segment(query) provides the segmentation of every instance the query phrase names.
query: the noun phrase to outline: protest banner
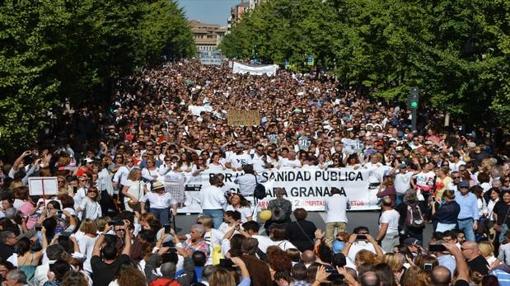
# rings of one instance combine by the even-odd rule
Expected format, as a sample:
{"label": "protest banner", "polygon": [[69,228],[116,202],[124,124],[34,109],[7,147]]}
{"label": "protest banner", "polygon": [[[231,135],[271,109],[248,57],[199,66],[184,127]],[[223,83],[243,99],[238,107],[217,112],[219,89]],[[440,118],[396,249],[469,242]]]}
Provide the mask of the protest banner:
{"label": "protest banner", "polygon": [[58,182],[57,177],[29,177],[28,179],[29,195],[34,196],[53,195],[57,195],[58,191]]}
{"label": "protest banner", "polygon": [[249,110],[233,109],[229,109],[227,113],[227,122],[229,126],[258,126],[260,123],[260,114],[258,110]]}
{"label": "protest banner", "polygon": [[[287,197],[292,203],[294,208],[300,207],[310,211],[324,211],[325,198],[329,196],[332,186],[340,189],[350,202],[351,210],[368,210],[379,209],[377,196],[377,189],[371,189],[369,181],[370,170],[365,169],[339,168],[323,170],[316,167],[294,169],[286,168],[275,170],[270,170],[260,173],[268,181],[262,184],[266,187],[267,197],[263,200],[259,201],[258,208],[266,208],[269,201],[275,198],[274,191],[275,188],[284,188],[287,193]],[[214,174],[207,169],[198,176],[190,177],[186,185],[186,200],[185,207],[179,210],[180,212],[189,213],[201,212],[199,195],[202,190],[209,186],[209,175]],[[225,189],[232,192],[238,192],[238,185],[234,183],[235,178],[242,175],[242,172],[225,171],[221,172],[224,176]]]}
{"label": "protest banner", "polygon": [[233,65],[232,69],[233,73],[236,73],[243,74],[247,73],[251,75],[262,75],[273,76],[275,75],[278,68],[278,65],[247,65],[236,62],[234,62]]}

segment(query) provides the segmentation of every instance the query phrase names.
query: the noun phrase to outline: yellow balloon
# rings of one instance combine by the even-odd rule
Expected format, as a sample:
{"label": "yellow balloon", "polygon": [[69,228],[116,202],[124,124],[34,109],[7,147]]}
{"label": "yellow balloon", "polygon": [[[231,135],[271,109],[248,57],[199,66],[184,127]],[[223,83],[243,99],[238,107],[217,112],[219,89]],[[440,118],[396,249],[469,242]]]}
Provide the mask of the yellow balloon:
{"label": "yellow balloon", "polygon": [[272,214],[270,210],[262,210],[259,214],[259,216],[260,220],[265,221],[269,220],[270,219],[271,219]]}

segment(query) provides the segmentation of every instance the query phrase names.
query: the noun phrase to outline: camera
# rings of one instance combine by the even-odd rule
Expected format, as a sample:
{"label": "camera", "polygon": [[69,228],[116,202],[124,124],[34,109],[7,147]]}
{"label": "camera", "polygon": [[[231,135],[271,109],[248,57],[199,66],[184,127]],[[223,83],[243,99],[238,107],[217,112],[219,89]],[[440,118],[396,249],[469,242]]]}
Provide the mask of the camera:
{"label": "camera", "polygon": [[164,227],[165,234],[169,234],[171,231],[171,225],[167,224],[165,224]]}
{"label": "camera", "polygon": [[357,234],[357,239],[360,240],[366,240],[367,238],[367,236],[363,234],[359,234],[358,236]]}

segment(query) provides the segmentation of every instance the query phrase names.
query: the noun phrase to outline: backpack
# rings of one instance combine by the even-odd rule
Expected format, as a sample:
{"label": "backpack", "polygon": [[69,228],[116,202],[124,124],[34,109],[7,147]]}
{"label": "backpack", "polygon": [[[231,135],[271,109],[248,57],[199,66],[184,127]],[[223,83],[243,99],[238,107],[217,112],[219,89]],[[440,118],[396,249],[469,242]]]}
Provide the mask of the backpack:
{"label": "backpack", "polygon": [[149,285],[150,286],[181,286],[181,285],[177,280],[169,278],[163,277],[153,280]]}
{"label": "backpack", "polygon": [[257,177],[258,176],[254,175],[256,183],[256,185],[254,191],[254,197],[259,200],[261,200],[265,198],[266,196],[266,190],[263,184],[258,183]]}
{"label": "backpack", "polygon": [[418,205],[408,205],[407,208],[407,213],[405,219],[405,225],[406,227],[415,228],[421,228],[425,227],[425,221],[421,210]]}

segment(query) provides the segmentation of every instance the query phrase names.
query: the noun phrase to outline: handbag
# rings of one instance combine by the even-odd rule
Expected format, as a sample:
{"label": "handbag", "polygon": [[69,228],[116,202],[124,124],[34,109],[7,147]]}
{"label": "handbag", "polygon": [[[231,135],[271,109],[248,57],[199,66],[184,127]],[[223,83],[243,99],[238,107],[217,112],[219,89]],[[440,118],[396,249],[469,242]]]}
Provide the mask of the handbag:
{"label": "handbag", "polygon": [[136,212],[140,212],[141,210],[141,205],[139,201],[140,199],[141,186],[142,182],[139,182],[138,187],[137,202],[133,202],[132,200],[128,200],[128,206]]}
{"label": "handbag", "polygon": [[256,185],[254,191],[254,197],[259,200],[261,200],[265,198],[267,194],[266,195],[266,190],[263,184],[258,183],[257,176],[253,174],[253,175],[255,178]]}

